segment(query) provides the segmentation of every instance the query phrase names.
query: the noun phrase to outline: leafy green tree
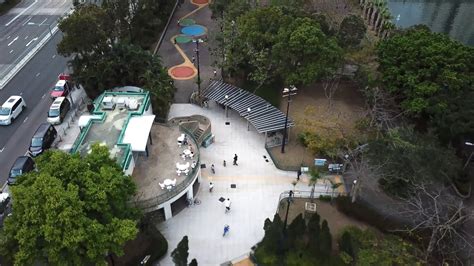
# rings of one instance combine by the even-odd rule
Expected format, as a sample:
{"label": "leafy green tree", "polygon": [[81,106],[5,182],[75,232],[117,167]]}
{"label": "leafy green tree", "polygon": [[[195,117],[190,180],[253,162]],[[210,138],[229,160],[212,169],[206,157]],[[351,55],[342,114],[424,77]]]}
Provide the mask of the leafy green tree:
{"label": "leafy green tree", "polygon": [[174,263],[178,266],[187,266],[187,263],[189,254],[188,249],[189,251],[188,242],[188,237],[184,236],[175,249],[172,251],[171,256]]}
{"label": "leafy green tree", "polygon": [[75,57],[72,61],[74,72],[73,76],[76,81],[84,86],[88,97],[95,98],[105,90],[120,86],[124,86],[128,85],[141,87],[151,92],[152,104],[154,113],[162,117],[165,117],[169,108],[175,89],[167,72],[162,66],[159,57],[153,56],[147,51],[143,50],[136,46],[128,44],[119,43],[112,45],[111,49],[99,55],[95,54],[87,57]]}
{"label": "leafy green tree", "polygon": [[402,196],[406,195],[412,183],[427,182],[438,182],[442,183],[449,182],[459,177],[462,169],[462,164],[459,158],[457,158],[453,149],[441,146],[436,138],[431,135],[422,135],[409,128],[400,128],[389,131],[385,137],[370,142],[367,154],[372,167],[379,169],[379,182],[384,190],[390,194]]}
{"label": "leafy green tree", "polygon": [[63,37],[57,47],[58,53],[64,56],[69,56],[76,53],[79,57],[83,57],[93,53],[99,54],[109,49],[108,47],[113,43],[116,36],[114,29],[114,25],[105,10],[94,4],[85,4],[76,7],[75,12],[59,21],[58,27],[63,33]]}
{"label": "leafy green tree", "polygon": [[321,31],[319,23],[314,19],[297,14],[282,7],[268,7],[253,9],[241,15],[232,23],[226,23],[222,34],[219,38],[221,50],[225,53],[226,60],[220,63],[226,72],[232,75],[242,75],[257,84],[256,90],[265,84],[270,84],[276,81],[281,81],[287,84],[308,84],[332,71],[339,66],[342,59],[342,50],[337,44],[334,38],[328,37]]}
{"label": "leafy green tree", "polygon": [[321,225],[320,244],[320,252],[322,257],[324,258],[328,258],[331,256],[332,246],[332,237],[326,220],[323,220],[322,224]]}
{"label": "leafy green tree", "polygon": [[304,219],[301,213],[292,221],[292,222],[288,227],[287,233],[288,235],[288,247],[299,249],[301,249],[304,247],[304,243],[302,242],[302,238],[306,231],[306,224]]}
{"label": "leafy green tree", "polygon": [[352,238],[351,234],[349,232],[345,231],[342,235],[340,241],[339,239],[339,243],[340,251],[344,252],[353,258],[355,257],[354,246],[353,248]]}
{"label": "leafy green tree", "polygon": [[410,243],[405,241],[399,237],[387,234],[382,237],[378,237],[372,230],[368,229],[364,230],[354,227],[347,227],[342,236],[346,235],[346,238],[351,240],[352,245],[352,249],[344,248],[343,251],[347,253],[351,250],[354,251],[355,265],[421,265],[422,261],[418,259],[419,251]]}
{"label": "leafy green tree", "polygon": [[4,228],[1,234],[0,253],[8,260],[18,265],[32,265],[38,261],[54,265],[76,265],[99,264],[105,263],[105,255],[112,253],[122,256],[124,243],[129,240],[134,239],[138,231],[136,220],[138,216],[137,210],[129,206],[129,202],[136,189],[134,184],[130,177],[123,174],[122,170],[109,155],[107,147],[93,145],[91,154],[82,157],[78,154],[71,155],[58,151],[48,151],[36,159],[38,170],[19,177],[17,185],[11,188],[12,194],[14,199],[13,204],[14,212],[5,221]]}
{"label": "leafy green tree", "polygon": [[314,213],[308,222],[307,229],[308,237],[308,241],[307,248],[309,252],[319,254],[320,250],[320,242],[321,232],[320,221],[320,217],[318,213]]}
{"label": "leafy green tree", "polygon": [[345,47],[355,47],[359,45],[361,41],[364,37],[367,29],[366,25],[364,21],[360,16],[356,15],[350,15],[345,17],[341,23],[337,37],[339,45]]}
{"label": "leafy green tree", "polygon": [[429,126],[435,128],[439,134],[445,136],[444,142],[451,141],[466,136],[472,135],[474,131],[474,125],[471,120],[474,107],[472,97],[474,89],[473,85],[474,77],[474,48],[464,45],[457,41],[451,39],[446,35],[431,32],[426,26],[417,26],[398,33],[380,43],[377,48],[379,67],[386,90],[396,97],[407,114],[421,127]]}

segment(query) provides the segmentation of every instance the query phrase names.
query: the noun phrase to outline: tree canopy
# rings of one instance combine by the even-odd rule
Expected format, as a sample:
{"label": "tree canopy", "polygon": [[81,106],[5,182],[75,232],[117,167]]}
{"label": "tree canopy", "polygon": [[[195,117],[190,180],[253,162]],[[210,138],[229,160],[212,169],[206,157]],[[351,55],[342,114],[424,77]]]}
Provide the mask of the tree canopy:
{"label": "tree canopy", "polygon": [[402,107],[410,117],[417,119],[417,123],[427,124],[437,130],[439,135],[444,136],[449,140],[474,133],[474,125],[471,118],[474,112],[473,97],[474,88],[473,84],[474,78],[474,48],[466,46],[440,33],[434,33],[424,26],[417,26],[401,32],[379,43],[377,48],[379,68],[382,74],[382,81],[386,89],[391,93],[396,96]]}
{"label": "tree canopy", "polygon": [[187,264],[189,254],[188,249],[189,249],[188,244],[188,237],[184,236],[177,246],[172,252],[171,255],[172,259],[176,266],[186,266]]}
{"label": "tree canopy", "polygon": [[316,20],[309,17],[305,17],[280,6],[273,6],[253,9],[239,16],[236,20],[225,23],[223,34],[219,40],[226,59],[223,63],[223,67],[231,74],[239,74],[243,73],[252,81],[260,85],[271,83],[276,80],[280,80],[288,84],[307,84],[325,76],[329,72],[340,66],[342,58],[342,50],[337,44],[335,39],[324,34]]}
{"label": "tree canopy", "polygon": [[360,16],[354,15],[350,15],[345,17],[341,23],[337,36],[338,40],[340,46],[345,47],[354,47],[358,46],[365,35],[367,29],[366,25],[364,21]]}
{"label": "tree canopy", "polygon": [[134,239],[137,233],[137,225],[138,211],[127,204],[137,188],[129,176],[125,176],[120,168],[110,156],[106,147],[94,145],[91,154],[82,157],[78,154],[71,155],[58,151],[48,151],[36,160],[38,171],[34,171],[19,177],[17,185],[11,188],[13,199],[13,206],[14,212],[5,221],[4,228],[0,236],[0,250],[3,256],[8,260],[14,261],[15,265],[31,265],[39,261],[55,265],[72,265],[101,264],[105,263],[105,256],[110,253],[123,254],[122,246],[128,240]]}
{"label": "tree canopy", "polygon": [[377,169],[377,176],[382,187],[385,191],[395,195],[406,195],[412,183],[425,182],[438,182],[442,183],[449,182],[459,177],[462,167],[460,159],[456,157],[454,150],[440,145],[436,137],[432,135],[422,135],[409,128],[398,128],[388,132],[385,137],[370,142],[368,151],[367,152],[372,168]]}

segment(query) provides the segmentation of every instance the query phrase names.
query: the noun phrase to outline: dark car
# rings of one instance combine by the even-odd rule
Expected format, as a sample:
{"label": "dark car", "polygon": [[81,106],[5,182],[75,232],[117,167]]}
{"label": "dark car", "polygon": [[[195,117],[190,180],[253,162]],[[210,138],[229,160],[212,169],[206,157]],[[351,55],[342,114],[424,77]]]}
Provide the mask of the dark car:
{"label": "dark car", "polygon": [[31,171],[35,169],[35,164],[32,158],[28,156],[19,156],[13,164],[10,170],[7,182],[9,184],[7,185],[12,185],[16,183],[16,181],[17,177],[23,174]]}
{"label": "dark car", "polygon": [[47,123],[42,123],[38,128],[32,138],[29,149],[30,154],[34,157],[39,155],[44,151],[50,148],[52,145],[57,135],[57,132],[55,128],[51,124]]}

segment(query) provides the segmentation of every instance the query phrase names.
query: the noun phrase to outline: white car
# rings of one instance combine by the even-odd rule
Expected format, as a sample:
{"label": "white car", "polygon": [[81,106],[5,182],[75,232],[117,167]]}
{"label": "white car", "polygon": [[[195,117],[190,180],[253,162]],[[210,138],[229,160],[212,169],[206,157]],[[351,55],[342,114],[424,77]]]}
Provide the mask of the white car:
{"label": "white car", "polygon": [[10,96],[7,100],[0,108],[0,125],[10,125],[15,118],[17,118],[26,106],[25,102],[21,96]]}

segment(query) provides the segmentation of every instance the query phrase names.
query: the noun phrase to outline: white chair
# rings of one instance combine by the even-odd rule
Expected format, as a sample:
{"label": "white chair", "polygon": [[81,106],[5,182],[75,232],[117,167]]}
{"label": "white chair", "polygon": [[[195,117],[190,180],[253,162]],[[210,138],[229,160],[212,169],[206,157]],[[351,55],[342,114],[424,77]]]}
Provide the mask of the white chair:
{"label": "white chair", "polygon": [[165,185],[163,183],[159,183],[159,184],[161,188],[161,189],[165,189]]}
{"label": "white chair", "polygon": [[194,169],[195,168],[197,164],[196,161],[193,161],[192,165],[191,163],[191,168]]}
{"label": "white chair", "polygon": [[189,158],[193,159],[194,155],[194,153],[192,151],[191,154],[190,153]]}
{"label": "white chair", "polygon": [[175,186],[177,181],[176,178],[175,178],[172,183],[172,186]]}
{"label": "white chair", "polygon": [[189,168],[190,164],[191,163],[187,162],[186,163],[184,166],[186,169]]}
{"label": "white chair", "polygon": [[185,160],[186,160],[186,155],[185,154],[181,154],[182,159]]}
{"label": "white chair", "polygon": [[182,171],[178,170],[176,172],[179,177],[181,173],[181,172]]}
{"label": "white chair", "polygon": [[188,175],[189,174],[189,170],[187,168],[184,172],[185,175]]}
{"label": "white chair", "polygon": [[176,163],[176,169],[179,170],[180,168],[180,164],[178,163]]}

